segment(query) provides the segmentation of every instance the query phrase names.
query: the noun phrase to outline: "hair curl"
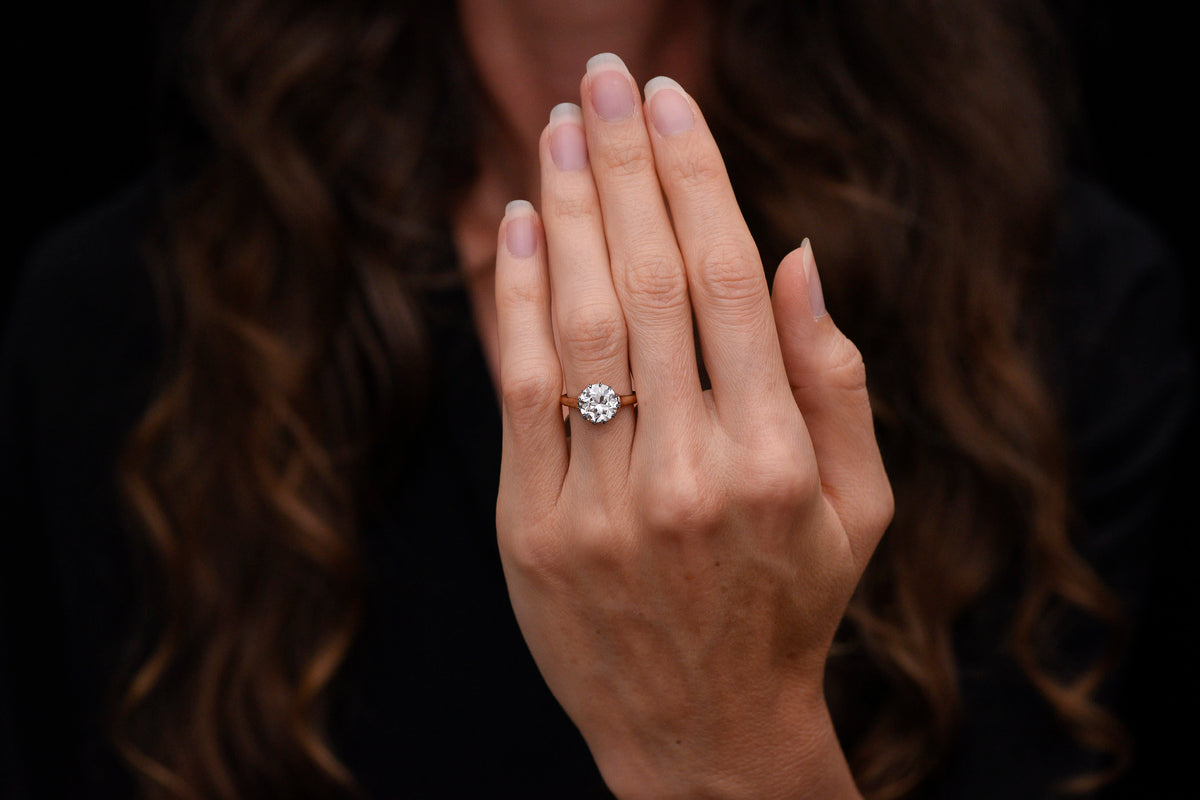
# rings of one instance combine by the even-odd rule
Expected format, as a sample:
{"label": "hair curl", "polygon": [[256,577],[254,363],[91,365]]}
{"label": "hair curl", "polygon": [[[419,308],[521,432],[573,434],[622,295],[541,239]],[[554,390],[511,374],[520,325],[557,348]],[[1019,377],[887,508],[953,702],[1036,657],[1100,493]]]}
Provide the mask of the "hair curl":
{"label": "hair curl", "polygon": [[[380,471],[406,440],[391,422],[422,406],[430,354],[416,304],[424,287],[456,279],[444,271],[446,222],[474,175],[472,134],[488,111],[471,77],[450,4],[344,0],[205,0],[188,22],[177,65],[190,139],[175,151],[183,177],[166,204],[150,253],[167,333],[160,390],[129,438],[121,466],[125,496],[143,543],[152,609],[116,715],[116,739],[150,797],[332,796],[355,786],[323,734],[323,701],[357,628],[361,590],[355,529]],[[1123,753],[1120,729],[1093,699],[1109,659],[1067,672],[1051,662],[1047,628],[1055,608],[1072,608],[1113,624],[1115,603],[1072,547],[1061,427],[1037,357],[1038,334],[1025,313],[1048,261],[1058,205],[1059,142],[1030,32],[1046,28],[1033,2],[819,0],[801,3],[732,0],[716,5],[711,84],[701,96],[765,263],[776,264],[803,230],[815,233],[829,305],[866,358],[879,439],[894,486],[897,514],[854,598],[829,665],[829,693],[859,787],[872,800],[907,796],[944,757],[960,718],[960,694],[953,641],[956,626],[990,593],[1013,591],[1016,601],[1007,623],[1011,656],[1080,743],[1111,756]],[[850,691],[863,674],[884,686],[878,706],[857,708]]]}

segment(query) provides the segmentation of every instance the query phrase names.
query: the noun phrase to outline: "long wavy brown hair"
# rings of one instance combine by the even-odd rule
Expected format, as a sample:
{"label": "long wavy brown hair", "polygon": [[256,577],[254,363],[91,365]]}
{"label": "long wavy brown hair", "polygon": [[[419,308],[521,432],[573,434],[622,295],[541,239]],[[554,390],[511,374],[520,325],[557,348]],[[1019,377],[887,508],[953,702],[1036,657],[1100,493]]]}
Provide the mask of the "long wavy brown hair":
{"label": "long wavy brown hair", "polygon": [[[355,529],[383,469],[403,454],[405,436],[392,422],[421,407],[431,354],[418,309],[425,287],[457,280],[445,254],[448,221],[475,177],[476,130],[487,123],[487,107],[469,69],[452,4],[390,0],[204,0],[188,15],[174,68],[185,113],[174,161],[178,176],[149,249],[166,331],[160,388],[129,438],[122,464],[123,488],[144,556],[148,610],[115,716],[115,737],[149,798],[336,797],[355,785],[323,733],[328,688],[355,634],[361,597]],[[775,264],[806,233],[817,243],[829,307],[866,356],[877,429],[896,496],[896,518],[861,583],[829,662],[828,693],[858,783],[868,798],[902,798],[920,787],[946,756],[962,712],[954,633],[991,597],[1012,595],[997,629],[1008,633],[1001,646],[1080,744],[1111,757],[1122,753],[1121,729],[1093,700],[1109,660],[1102,654],[1066,669],[1053,651],[1053,621],[1066,608],[1112,623],[1115,604],[1072,546],[1062,428],[1041,370],[1034,298],[1049,261],[1059,199],[1061,152],[1045,76],[1046,15],[1035,3],[950,0],[731,0],[714,4],[711,84],[700,94],[766,263]],[[864,702],[863,682],[883,687]]]}

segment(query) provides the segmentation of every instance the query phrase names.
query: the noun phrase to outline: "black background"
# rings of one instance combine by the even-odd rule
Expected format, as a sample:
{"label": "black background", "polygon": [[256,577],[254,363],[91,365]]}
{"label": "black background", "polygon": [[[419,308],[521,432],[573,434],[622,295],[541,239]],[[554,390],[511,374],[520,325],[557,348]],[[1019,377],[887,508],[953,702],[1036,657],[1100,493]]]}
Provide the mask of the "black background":
{"label": "black background", "polygon": [[[0,274],[0,320],[28,248],[57,223],[93,205],[140,175],[152,160],[155,34],[151,2],[52,4],[25,7],[21,24],[7,24],[10,65],[7,104],[9,228]],[[1163,3],[1061,0],[1056,3],[1078,78],[1082,113],[1073,138],[1075,167],[1107,185],[1120,199],[1151,220],[1172,246],[1183,264],[1189,325],[1197,331],[1190,307],[1199,297],[1193,268],[1199,255],[1190,224],[1197,211],[1195,132],[1184,123],[1184,109],[1195,101],[1193,43],[1189,25]],[[1160,776],[1156,796],[1182,796],[1169,777],[1192,764],[1198,714],[1193,655],[1197,601],[1178,588],[1159,588],[1147,652],[1134,676],[1141,689],[1131,719],[1143,743],[1139,769],[1145,777]],[[1155,586],[1191,586],[1197,547],[1193,541],[1165,542]],[[1184,734],[1167,728],[1181,720]]]}
{"label": "black background", "polygon": [[[6,131],[11,168],[9,197],[15,201],[0,294],[7,297],[27,248],[56,223],[90,206],[139,175],[151,160],[155,59],[153,1],[122,3],[40,3],[25,9],[23,24],[9,27],[11,63]],[[1079,77],[1081,112],[1074,150],[1075,165],[1107,185],[1121,199],[1154,222],[1187,266],[1189,297],[1196,298],[1196,284],[1190,268],[1200,254],[1187,225],[1195,214],[1196,134],[1184,122],[1183,108],[1195,98],[1194,42],[1186,23],[1159,3],[1118,2],[1114,0],[1058,0],[1053,4],[1064,26],[1066,42]]]}

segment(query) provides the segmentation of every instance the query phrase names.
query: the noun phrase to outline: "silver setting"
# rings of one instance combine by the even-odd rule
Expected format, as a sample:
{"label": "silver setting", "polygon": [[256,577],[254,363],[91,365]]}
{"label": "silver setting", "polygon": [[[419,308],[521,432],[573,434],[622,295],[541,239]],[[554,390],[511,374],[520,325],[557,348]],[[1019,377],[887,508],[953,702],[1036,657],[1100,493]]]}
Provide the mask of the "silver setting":
{"label": "silver setting", "polygon": [[602,383],[594,383],[583,389],[578,398],[578,408],[584,418],[594,424],[602,424],[612,419],[620,406],[620,398],[612,388]]}

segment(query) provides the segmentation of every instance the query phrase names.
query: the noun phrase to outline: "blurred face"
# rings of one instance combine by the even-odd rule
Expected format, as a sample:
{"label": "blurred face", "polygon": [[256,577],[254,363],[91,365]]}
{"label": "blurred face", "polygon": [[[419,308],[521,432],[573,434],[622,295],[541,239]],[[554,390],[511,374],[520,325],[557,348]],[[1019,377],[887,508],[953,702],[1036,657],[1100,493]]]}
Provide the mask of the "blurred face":
{"label": "blurred face", "polygon": [[[509,76],[559,85],[562,100],[577,99],[578,82],[587,59],[599,52],[613,52],[622,57],[637,80],[643,81],[662,73],[686,81],[702,72],[704,34],[709,20],[708,4],[675,0],[458,0],[458,9],[468,47],[487,84],[500,83],[500,76],[488,72],[496,69]],[[534,76],[525,74],[534,69],[542,71]]]}

